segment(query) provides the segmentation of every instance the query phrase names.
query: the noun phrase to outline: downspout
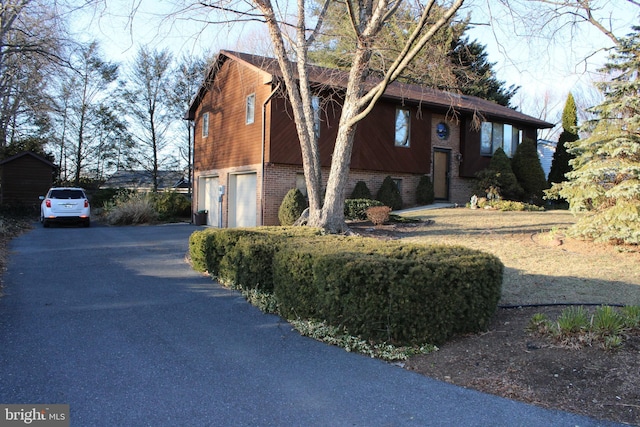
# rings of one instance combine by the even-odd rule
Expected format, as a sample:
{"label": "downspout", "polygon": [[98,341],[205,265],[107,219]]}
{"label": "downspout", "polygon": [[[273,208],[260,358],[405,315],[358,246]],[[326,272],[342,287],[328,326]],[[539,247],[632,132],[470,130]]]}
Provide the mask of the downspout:
{"label": "downspout", "polygon": [[265,205],[265,160],[266,138],[266,111],[267,105],[273,98],[280,88],[280,83],[279,81],[275,87],[266,99],[263,104],[262,109],[262,116],[261,155],[261,196],[260,200],[261,220],[261,224],[259,225],[264,225]]}

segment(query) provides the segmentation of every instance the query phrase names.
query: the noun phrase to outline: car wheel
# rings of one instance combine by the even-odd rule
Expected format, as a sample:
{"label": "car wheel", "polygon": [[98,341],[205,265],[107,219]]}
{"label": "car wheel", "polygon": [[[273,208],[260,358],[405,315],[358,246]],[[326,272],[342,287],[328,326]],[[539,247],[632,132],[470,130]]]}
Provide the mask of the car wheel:
{"label": "car wheel", "polygon": [[91,224],[90,219],[88,219],[84,221],[83,226],[86,227],[90,227]]}
{"label": "car wheel", "polygon": [[48,228],[50,225],[48,220],[43,218],[42,219],[41,221],[44,228]]}

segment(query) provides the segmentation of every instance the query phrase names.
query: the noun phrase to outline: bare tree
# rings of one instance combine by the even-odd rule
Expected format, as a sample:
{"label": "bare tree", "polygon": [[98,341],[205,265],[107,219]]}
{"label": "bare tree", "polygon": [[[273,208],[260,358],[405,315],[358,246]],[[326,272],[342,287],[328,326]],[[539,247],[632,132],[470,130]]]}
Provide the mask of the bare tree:
{"label": "bare tree", "polygon": [[[619,46],[621,40],[631,29],[631,25],[636,23],[640,13],[640,2],[636,0],[622,0],[615,2],[604,0],[500,0],[496,2],[486,0],[485,9],[494,32],[499,28],[511,35],[510,39],[518,39],[533,44],[539,42],[539,55],[545,54],[542,48],[560,44],[565,48],[568,54],[574,50],[581,50],[575,64],[576,72],[585,71],[589,68],[588,62],[601,51],[609,51]],[[586,36],[591,28],[604,35],[602,39],[595,42]],[[503,38],[503,34],[495,33],[499,43]]]}
{"label": "bare tree", "polygon": [[[204,56],[200,57],[191,57],[185,55],[181,57],[173,71],[172,82],[170,88],[169,99],[170,107],[173,111],[173,115],[177,118],[181,117],[188,108],[194,94],[197,92],[198,86],[204,78],[207,65],[207,61]],[[182,129],[179,135],[178,149],[181,157],[187,164],[187,171],[190,183],[192,176],[192,149],[191,122],[183,120],[181,125]]]}
{"label": "bare tree", "polygon": [[138,158],[138,162],[143,168],[151,173],[153,184],[153,191],[157,191],[160,166],[170,160],[164,153],[168,145],[168,137],[167,132],[173,123],[177,121],[172,115],[170,95],[172,57],[168,50],[154,51],[141,47],[138,51],[128,76],[129,85],[125,90],[124,95],[129,105],[129,110],[135,130],[134,138],[141,149]]}
{"label": "bare tree", "polygon": [[345,1],[351,35],[351,64],[343,96],[343,105],[325,193],[322,194],[322,175],[317,135],[314,128],[313,92],[308,73],[308,53],[315,39],[321,31],[330,1],[326,0],[320,8],[314,8],[314,3],[306,0],[297,0],[295,13],[288,15],[288,3],[268,0],[252,0],[248,9],[243,10],[235,9],[226,2],[210,0],[198,2],[202,6],[213,10],[234,13],[237,21],[259,21],[266,25],[291,107],[301,148],[305,176],[309,200],[309,225],[321,227],[330,232],[339,232],[346,229],[343,210],[346,186],[348,179],[352,147],[357,124],[371,111],[390,83],[396,80],[423,48],[429,46],[436,33],[447,24],[463,4],[464,0],[450,0],[437,9],[435,1],[417,2],[416,7],[419,18],[409,37],[380,78],[369,80],[374,42],[400,7],[402,0]]}
{"label": "bare tree", "polygon": [[93,164],[91,168],[89,163],[99,160],[95,153],[105,151],[98,147],[102,143],[101,138],[105,131],[105,110],[110,108],[108,101],[112,85],[116,81],[118,69],[117,65],[107,62],[102,59],[98,44],[93,42],[86,46],[83,46],[73,53],[69,62],[72,66],[61,80],[56,97],[58,102],[57,109],[57,138],[60,143],[60,159],[61,165],[68,161],[71,165],[72,173],[65,170],[60,172],[72,177],[76,185],[80,183],[81,176],[90,176],[90,169],[99,170]]}
{"label": "bare tree", "polygon": [[51,101],[47,96],[47,85],[52,80],[48,77],[55,72],[55,67],[63,62],[61,55],[65,42],[65,34],[61,19],[49,3],[38,0],[9,0],[0,2],[0,147],[3,147],[15,139],[33,135],[34,131],[42,133],[40,128],[45,123]]}

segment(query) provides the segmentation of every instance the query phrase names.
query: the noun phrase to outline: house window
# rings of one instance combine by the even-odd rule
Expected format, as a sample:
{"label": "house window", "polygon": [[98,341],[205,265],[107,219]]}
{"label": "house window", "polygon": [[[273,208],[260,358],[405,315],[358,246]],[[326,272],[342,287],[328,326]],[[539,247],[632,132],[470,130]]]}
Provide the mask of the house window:
{"label": "house window", "polygon": [[502,148],[508,157],[512,157],[516,150],[518,145],[521,141],[522,137],[522,131],[512,125],[508,124],[487,122],[483,122],[481,126],[481,139],[480,150],[482,155],[492,155],[498,148]]}
{"label": "house window", "polygon": [[296,176],[296,188],[302,193],[305,198],[308,197],[308,193],[304,173],[297,173]]}
{"label": "house window", "polygon": [[398,108],[396,111],[395,124],[395,145],[401,147],[410,147],[410,111],[407,109]]}
{"label": "house window", "polygon": [[314,121],[314,132],[317,141],[320,137],[320,127],[321,123],[320,108],[320,98],[317,96],[312,96],[312,105]]}
{"label": "house window", "polygon": [[202,119],[202,136],[203,138],[208,136],[209,132],[209,113],[207,112],[203,114]]}
{"label": "house window", "polygon": [[246,97],[246,125],[254,123],[255,109],[255,93],[254,93]]}
{"label": "house window", "polygon": [[402,193],[402,184],[403,180],[398,178],[393,178],[393,180],[395,183],[399,192]]}

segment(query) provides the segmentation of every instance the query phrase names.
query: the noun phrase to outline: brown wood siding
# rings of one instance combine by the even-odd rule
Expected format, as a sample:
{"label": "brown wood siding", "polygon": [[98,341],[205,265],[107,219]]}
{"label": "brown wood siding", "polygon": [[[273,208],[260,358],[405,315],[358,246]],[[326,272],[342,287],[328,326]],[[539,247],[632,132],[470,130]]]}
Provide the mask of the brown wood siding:
{"label": "brown wood siding", "polygon": [[49,165],[31,156],[27,155],[18,158],[1,166],[0,178],[2,191],[2,205],[9,205],[36,206],[40,205],[39,195],[46,195],[47,190],[52,186],[53,180],[53,168]]}
{"label": "brown wood siding", "polygon": [[[270,93],[271,86],[263,83],[264,75],[256,71],[232,61],[227,61],[222,65],[208,91],[205,95],[196,112],[194,138],[195,154],[194,165],[196,170],[208,170],[260,163],[262,156],[262,105]],[[246,98],[255,92],[255,101],[254,122],[246,125]],[[209,112],[209,130],[207,138],[202,136],[202,122],[203,114]]]}
{"label": "brown wood siding", "polygon": [[[420,115],[415,107],[411,109],[411,142],[409,148],[395,146],[394,140],[396,107],[394,103],[380,102],[364,120],[358,124],[352,153],[351,168],[389,172],[416,173],[428,174],[430,170],[431,130],[431,114],[423,112]],[[271,137],[266,161],[272,163],[298,165],[302,164],[302,156],[290,106],[283,98],[273,99],[271,111],[270,133]],[[323,109],[320,136],[320,149],[322,166],[326,167],[330,166],[341,110],[340,105],[336,102],[328,102]]]}
{"label": "brown wood siding", "polygon": [[411,113],[410,130],[410,147],[399,147],[395,145],[395,119],[397,104],[389,102],[380,101],[366,118],[360,122],[357,129],[351,166],[356,169],[360,169],[390,172],[414,173],[429,174],[431,167],[431,116],[429,112],[421,111],[416,107],[408,107]]}
{"label": "brown wood siding", "polygon": [[489,166],[491,158],[490,156],[482,156],[480,153],[480,131],[473,129],[470,120],[465,120],[461,124],[462,128],[461,147],[460,151],[462,155],[462,160],[460,164],[459,175],[462,177],[466,177],[471,178],[476,176],[477,172],[484,169]]}

